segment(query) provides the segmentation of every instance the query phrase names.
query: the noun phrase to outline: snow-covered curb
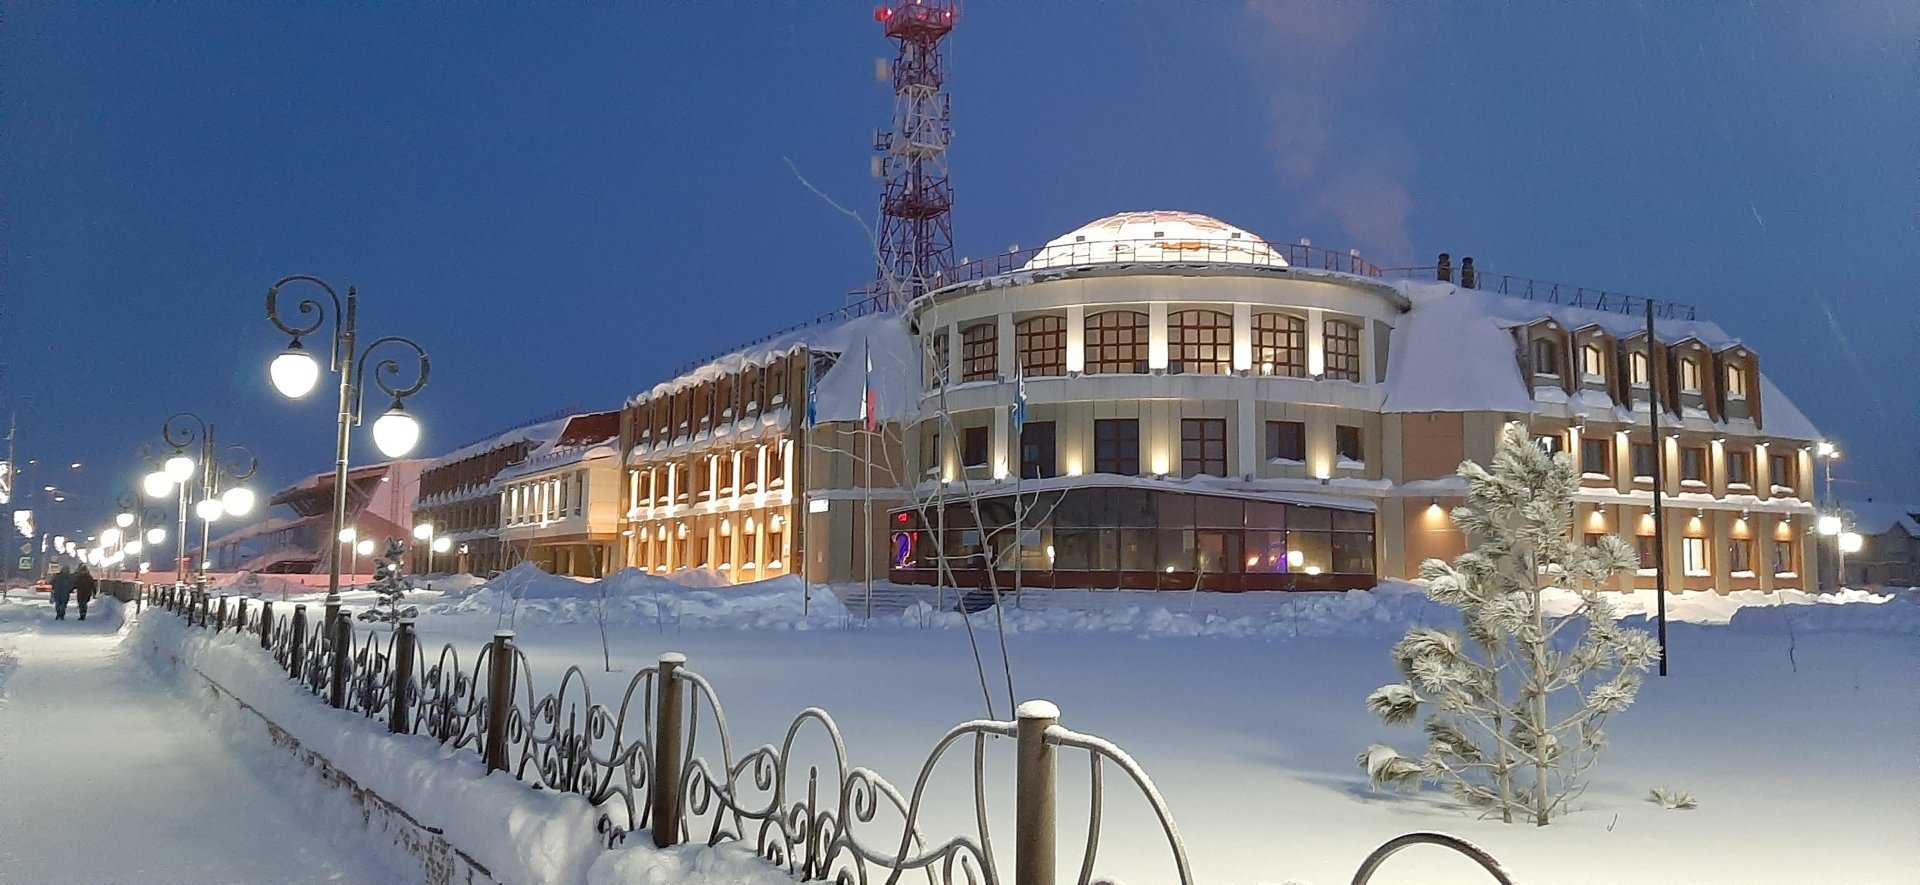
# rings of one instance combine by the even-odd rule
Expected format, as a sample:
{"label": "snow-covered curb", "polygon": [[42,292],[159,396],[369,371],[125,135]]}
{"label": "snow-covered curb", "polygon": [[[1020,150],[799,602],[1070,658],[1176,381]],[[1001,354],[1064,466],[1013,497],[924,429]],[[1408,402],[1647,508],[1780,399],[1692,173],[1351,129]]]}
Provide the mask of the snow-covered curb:
{"label": "snow-covered curb", "polygon": [[189,689],[196,670],[254,708],[346,774],[427,825],[441,829],[448,841],[484,864],[498,881],[542,885],[576,885],[587,881],[587,871],[604,849],[595,828],[599,813],[579,795],[534,790],[504,774],[487,774],[477,754],[444,749],[430,737],[390,734],[382,723],[327,707],[319,699],[297,688],[258,646],[257,638],[235,633],[213,634],[163,612],[141,619],[129,638],[159,673],[179,678]]}

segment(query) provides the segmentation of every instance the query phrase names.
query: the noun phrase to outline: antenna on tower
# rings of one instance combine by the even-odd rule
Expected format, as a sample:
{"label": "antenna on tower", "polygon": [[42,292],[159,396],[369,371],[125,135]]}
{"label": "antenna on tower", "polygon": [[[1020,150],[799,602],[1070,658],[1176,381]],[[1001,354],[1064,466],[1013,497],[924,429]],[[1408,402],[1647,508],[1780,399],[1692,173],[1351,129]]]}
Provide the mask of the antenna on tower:
{"label": "antenna on tower", "polygon": [[928,290],[935,279],[953,265],[954,250],[951,225],[953,195],[946,155],[951,138],[949,97],[943,92],[944,66],[939,43],[955,26],[955,6],[948,0],[902,0],[875,10],[874,17],[897,48],[893,62],[876,64],[876,74],[891,81],[894,94],[892,130],[875,135],[875,173],[883,182],[877,250],[875,293],[890,293],[891,307],[901,307]]}

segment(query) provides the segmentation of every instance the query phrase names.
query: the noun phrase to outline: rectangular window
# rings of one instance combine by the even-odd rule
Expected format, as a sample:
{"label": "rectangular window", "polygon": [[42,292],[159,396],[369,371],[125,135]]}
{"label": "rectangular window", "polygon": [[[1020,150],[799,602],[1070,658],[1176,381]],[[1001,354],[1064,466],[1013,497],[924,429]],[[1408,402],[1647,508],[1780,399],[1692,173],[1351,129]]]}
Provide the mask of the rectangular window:
{"label": "rectangular window", "polygon": [[924,478],[938,478],[942,472],[939,426],[934,420],[922,423],[919,438],[920,462]]}
{"label": "rectangular window", "polygon": [[1340,380],[1359,381],[1361,360],[1360,329],[1356,323],[1340,320],[1326,320],[1323,326],[1324,362],[1324,378]]}
{"label": "rectangular window", "polygon": [[1022,478],[1049,478],[1057,475],[1057,460],[1055,440],[1055,426],[1053,422],[1038,422],[1028,421],[1020,427],[1020,474]]}
{"label": "rectangular window", "polygon": [[1751,574],[1753,569],[1752,556],[1752,541],[1748,539],[1731,539],[1729,543],[1728,554],[1729,559],[1728,566],[1730,572]]}
{"label": "rectangular window", "polygon": [[1148,372],[1149,326],[1147,313],[1127,310],[1109,310],[1087,316],[1085,320],[1084,349],[1085,373],[1090,374],[1142,374]]}
{"label": "rectangular window", "polygon": [[962,465],[969,468],[987,466],[990,458],[990,430],[986,427],[972,427],[962,429]]}
{"label": "rectangular window", "polygon": [[1597,344],[1587,344],[1582,347],[1583,374],[1587,380],[1605,380],[1605,363],[1604,352]]}
{"label": "rectangular window", "polygon": [[1305,377],[1306,370],[1305,321],[1298,316],[1278,313],[1262,313],[1252,317],[1253,353],[1254,368],[1262,375],[1288,377]]}
{"label": "rectangular window", "polygon": [[1680,450],[1681,460],[1681,477],[1683,482],[1703,483],[1705,479],[1705,472],[1706,456],[1705,449],[1701,447],[1684,447]]}
{"label": "rectangular window", "polygon": [[1772,566],[1775,575],[1787,575],[1797,572],[1796,563],[1796,549],[1790,535],[1785,540],[1777,537],[1772,547]]}
{"label": "rectangular window", "polygon": [[1634,478],[1651,480],[1656,469],[1655,450],[1653,445],[1649,443],[1632,443],[1631,448],[1631,456]]}
{"label": "rectangular window", "polygon": [[785,483],[785,477],[787,442],[783,440],[777,440],[768,444],[767,453],[767,485],[769,489],[782,487]]}
{"label": "rectangular window", "polygon": [[966,327],[962,332],[962,381],[967,382],[997,379],[997,326],[995,322],[989,321]]}
{"label": "rectangular window", "polygon": [[1771,454],[1769,458],[1770,472],[1770,480],[1773,486],[1792,489],[1796,486],[1793,467],[1793,456],[1789,454]]}
{"label": "rectangular window", "polygon": [[1266,446],[1268,460],[1301,462],[1305,461],[1305,430],[1303,422],[1293,421],[1267,421],[1266,426]]}
{"label": "rectangular window", "polygon": [[1644,388],[1648,386],[1648,358],[1645,352],[1636,352],[1629,355],[1629,367],[1630,383],[1635,387]]}
{"label": "rectangular window", "polygon": [[728,495],[733,493],[735,486],[735,479],[734,460],[731,452],[716,455],[718,480],[715,487],[721,495]]}
{"label": "rectangular window", "polygon": [[937,389],[948,374],[949,352],[949,344],[947,332],[941,329],[930,336],[931,343],[927,350],[926,385],[927,389]]}
{"label": "rectangular window", "polygon": [[1747,394],[1746,376],[1742,368],[1735,364],[1730,364],[1725,367],[1725,394],[1730,399],[1744,399]]}
{"label": "rectangular window", "polygon": [[1170,357],[1168,372],[1173,373],[1210,374],[1220,375],[1229,374],[1232,366],[1232,341],[1233,323],[1231,314],[1212,310],[1193,309],[1173,312],[1168,318],[1168,334]]}
{"label": "rectangular window", "polygon": [[1680,387],[1683,393],[1699,393],[1701,389],[1701,376],[1699,363],[1694,358],[1683,358],[1678,362]]}
{"label": "rectangular window", "polygon": [[[789,359],[779,358],[771,362],[766,369],[766,393],[769,406],[778,406],[785,403],[787,391],[787,375]],[[816,372],[816,378],[825,372]]]}
{"label": "rectangular window", "polygon": [[1558,433],[1537,435],[1533,438],[1537,447],[1547,454],[1552,455],[1558,454],[1565,449],[1565,438]]}
{"label": "rectangular window", "polygon": [[1611,475],[1611,462],[1612,445],[1608,438],[1582,438],[1581,467],[1583,473],[1598,475]]}
{"label": "rectangular window", "polygon": [[1635,544],[1638,560],[1638,569],[1651,571],[1658,567],[1658,562],[1656,538],[1650,535],[1642,535],[1635,538]]}
{"label": "rectangular window", "polygon": [[1022,372],[1027,377],[1057,377],[1065,374],[1065,360],[1066,342],[1064,317],[1056,315],[1042,315],[1023,320],[1016,325],[1017,351]]}
{"label": "rectangular window", "polygon": [[1226,423],[1225,419],[1200,418],[1196,419],[1181,419],[1181,474],[1184,478],[1199,475],[1226,476]]}
{"label": "rectangular window", "polygon": [[1366,459],[1361,427],[1341,425],[1336,427],[1336,449],[1339,459],[1344,462],[1364,463]]}
{"label": "rectangular window", "polygon": [[1095,471],[1102,474],[1140,475],[1139,449],[1139,425],[1137,419],[1098,419],[1094,422],[1095,438]]}
{"label": "rectangular window", "polygon": [[741,450],[740,486],[743,492],[757,492],[760,486],[759,475],[759,460],[757,447],[750,447]]}
{"label": "rectangular window", "polygon": [[1536,338],[1531,341],[1532,351],[1533,371],[1535,375],[1560,376],[1559,361],[1560,354],[1558,342],[1552,339]]}
{"label": "rectangular window", "polygon": [[1725,455],[1726,459],[1727,480],[1729,484],[1735,485],[1750,486],[1752,479],[1752,455],[1749,451],[1737,450],[1728,450]]}
{"label": "rectangular window", "polygon": [[1685,576],[1711,576],[1710,563],[1708,559],[1707,541],[1703,538],[1690,537],[1682,539],[1683,547],[1683,565]]}

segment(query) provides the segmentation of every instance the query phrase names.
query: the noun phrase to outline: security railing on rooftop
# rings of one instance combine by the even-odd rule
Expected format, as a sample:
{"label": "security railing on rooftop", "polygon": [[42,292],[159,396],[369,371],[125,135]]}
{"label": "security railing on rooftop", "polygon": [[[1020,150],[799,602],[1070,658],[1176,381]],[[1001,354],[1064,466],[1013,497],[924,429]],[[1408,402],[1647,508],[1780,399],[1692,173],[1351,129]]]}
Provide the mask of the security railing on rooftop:
{"label": "security railing on rooftop", "polygon": [[[1654,302],[1656,317],[1663,319],[1692,321],[1698,318],[1694,305],[1654,299],[1608,290],[1543,280],[1513,274],[1492,274],[1481,271],[1474,273],[1471,280],[1456,267],[1452,269],[1450,282],[1469,288],[1558,305],[1635,315],[1643,314],[1648,301]],[[1439,275],[1436,266],[1388,268],[1383,273],[1385,277],[1400,279],[1433,280]]]}
{"label": "security railing on rooftop", "polygon": [[1372,277],[1382,276],[1381,268],[1361,258],[1356,251],[1339,252],[1303,244],[1277,244],[1250,238],[1195,239],[1187,238],[1144,238],[1077,242],[1014,250],[961,263],[935,276],[930,285],[931,291],[1012,273],[1106,265],[1161,264],[1188,265],[1217,264],[1330,271]]}

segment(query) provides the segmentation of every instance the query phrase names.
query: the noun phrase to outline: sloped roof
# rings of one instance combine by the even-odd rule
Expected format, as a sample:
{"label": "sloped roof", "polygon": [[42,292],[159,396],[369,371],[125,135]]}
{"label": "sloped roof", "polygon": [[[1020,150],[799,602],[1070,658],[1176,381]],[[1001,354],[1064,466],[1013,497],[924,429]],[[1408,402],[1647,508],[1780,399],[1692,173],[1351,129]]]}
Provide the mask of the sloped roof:
{"label": "sloped roof", "polygon": [[1843,502],[1844,508],[1852,514],[1854,522],[1862,533],[1877,535],[1882,534],[1898,526],[1904,529],[1908,535],[1920,537],[1920,502],[1867,499]]}

